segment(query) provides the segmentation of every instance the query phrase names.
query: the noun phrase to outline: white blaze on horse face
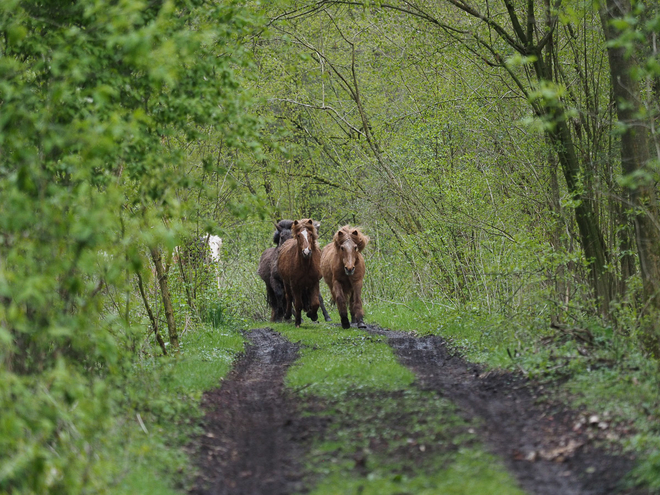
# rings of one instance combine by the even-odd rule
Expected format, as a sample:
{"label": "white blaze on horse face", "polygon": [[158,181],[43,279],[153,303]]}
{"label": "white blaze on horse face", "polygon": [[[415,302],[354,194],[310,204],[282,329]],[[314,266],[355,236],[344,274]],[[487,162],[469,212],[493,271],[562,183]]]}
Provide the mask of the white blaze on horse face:
{"label": "white blaze on horse face", "polygon": [[351,242],[345,242],[342,248],[344,269],[345,273],[349,276],[353,275],[355,271],[356,257],[356,246]]}
{"label": "white blaze on horse face", "polygon": [[[309,245],[310,241],[309,242],[308,234],[307,230],[303,230],[301,233],[305,240],[307,245]],[[311,254],[311,250],[309,247],[305,247],[302,252],[305,257],[309,256]]]}

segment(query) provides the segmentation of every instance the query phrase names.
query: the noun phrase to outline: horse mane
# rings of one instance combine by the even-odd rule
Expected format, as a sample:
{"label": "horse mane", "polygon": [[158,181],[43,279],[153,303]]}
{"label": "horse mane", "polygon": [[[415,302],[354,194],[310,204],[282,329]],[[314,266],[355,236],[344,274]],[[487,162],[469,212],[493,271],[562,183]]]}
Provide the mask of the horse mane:
{"label": "horse mane", "polygon": [[338,245],[342,243],[346,237],[350,237],[353,242],[357,245],[358,252],[362,252],[368,243],[370,239],[357,227],[352,227],[349,225],[345,225],[338,230],[333,237],[333,241]]}
{"label": "horse mane", "polygon": [[306,229],[311,235],[313,241],[317,241],[318,237],[318,233],[316,227],[316,222],[309,218],[304,218],[306,219],[297,220],[292,223],[291,229],[294,239],[302,229]]}

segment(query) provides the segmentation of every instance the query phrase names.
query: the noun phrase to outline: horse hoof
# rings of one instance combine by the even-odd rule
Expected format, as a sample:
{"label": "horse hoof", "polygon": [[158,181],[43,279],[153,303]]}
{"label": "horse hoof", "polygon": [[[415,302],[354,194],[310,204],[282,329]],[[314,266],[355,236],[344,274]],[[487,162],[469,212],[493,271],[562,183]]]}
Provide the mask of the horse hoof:
{"label": "horse hoof", "polygon": [[312,321],[316,322],[318,319],[318,315],[315,313],[309,312],[308,314],[307,312],[307,317],[311,319]]}
{"label": "horse hoof", "polygon": [[358,325],[358,328],[362,329],[366,329],[367,327],[366,323],[362,322],[364,321],[359,321],[361,322],[358,322],[357,327]]}
{"label": "horse hoof", "polygon": [[325,321],[328,322],[332,321],[330,317],[325,317]]}
{"label": "horse hoof", "polygon": [[341,322],[342,327],[343,329],[347,329],[350,328],[350,323],[348,319],[349,318],[342,317]]}

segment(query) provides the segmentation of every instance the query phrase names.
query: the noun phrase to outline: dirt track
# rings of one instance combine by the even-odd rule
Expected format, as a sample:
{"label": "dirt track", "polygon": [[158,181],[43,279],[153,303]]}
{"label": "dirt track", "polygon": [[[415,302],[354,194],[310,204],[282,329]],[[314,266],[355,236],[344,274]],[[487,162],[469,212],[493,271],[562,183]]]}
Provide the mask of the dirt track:
{"label": "dirt track", "polygon": [[250,332],[250,342],[243,356],[219,389],[206,393],[203,402],[203,408],[207,411],[203,423],[205,434],[199,439],[198,458],[201,473],[191,493],[220,495],[231,494],[270,494],[275,495],[295,493],[303,488],[300,461],[304,454],[304,439],[299,437],[304,428],[300,426],[295,404],[284,390],[283,381],[287,368],[297,358],[297,347],[269,329],[257,329]]}
{"label": "dirt track", "polygon": [[[416,386],[424,390],[432,390],[456,403],[466,419],[480,419],[478,433],[485,445],[500,458],[526,492],[541,495],[594,495],[620,493],[641,495],[644,491],[619,491],[620,482],[633,465],[633,459],[603,451],[583,428],[574,428],[579,415],[563,406],[544,399],[540,389],[519,376],[508,373],[483,373],[481,368],[451,355],[441,337],[415,337],[370,326],[367,331],[385,336],[401,362],[416,374]],[[324,428],[318,419],[300,417],[299,405],[292,392],[285,390],[283,380],[289,365],[296,359],[298,348],[270,329],[260,329],[249,332],[250,343],[244,355],[219,389],[206,393],[204,400],[206,414],[203,425],[206,433],[199,441],[197,459],[201,474],[191,494],[290,494],[308,491],[313,481],[305,476],[302,466],[312,438],[323,434]]]}

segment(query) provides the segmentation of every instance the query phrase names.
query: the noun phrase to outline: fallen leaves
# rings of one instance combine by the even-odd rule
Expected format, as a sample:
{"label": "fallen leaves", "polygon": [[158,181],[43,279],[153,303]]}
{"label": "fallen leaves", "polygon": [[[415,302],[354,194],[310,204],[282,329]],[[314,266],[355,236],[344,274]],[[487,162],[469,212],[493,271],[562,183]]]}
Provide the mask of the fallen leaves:
{"label": "fallen leaves", "polygon": [[536,450],[531,450],[526,453],[516,452],[514,454],[514,459],[519,460],[523,460],[529,462],[535,462],[539,460],[552,461],[560,463],[563,462],[572,456],[578,449],[584,445],[584,442],[576,439],[569,439],[562,444],[556,447]]}

